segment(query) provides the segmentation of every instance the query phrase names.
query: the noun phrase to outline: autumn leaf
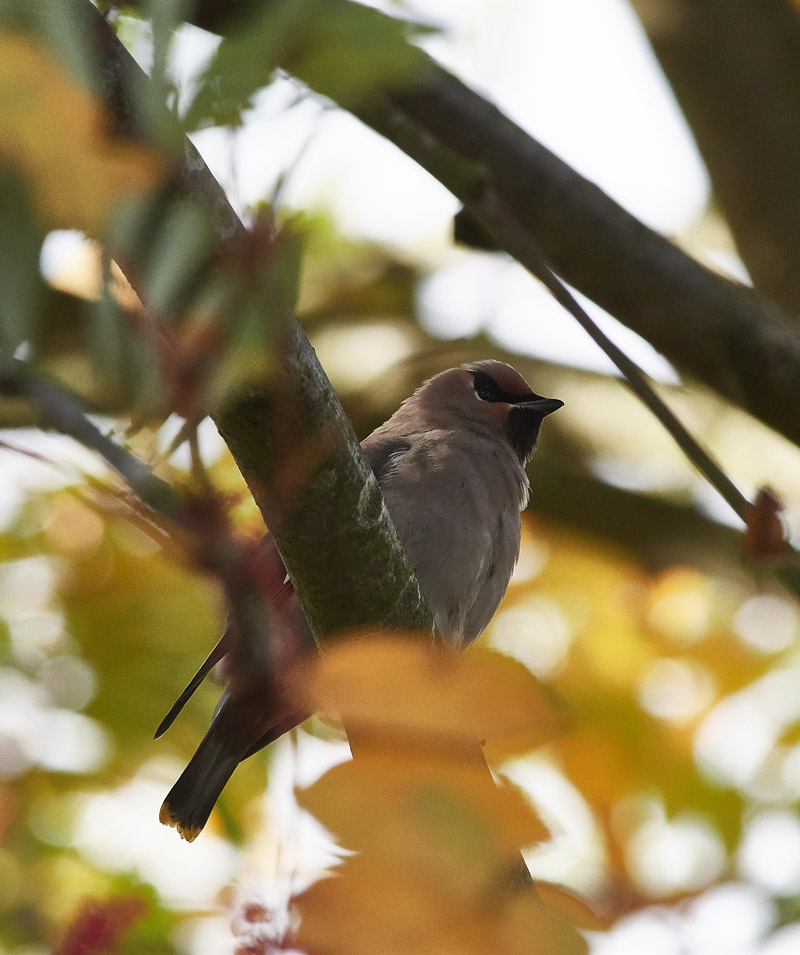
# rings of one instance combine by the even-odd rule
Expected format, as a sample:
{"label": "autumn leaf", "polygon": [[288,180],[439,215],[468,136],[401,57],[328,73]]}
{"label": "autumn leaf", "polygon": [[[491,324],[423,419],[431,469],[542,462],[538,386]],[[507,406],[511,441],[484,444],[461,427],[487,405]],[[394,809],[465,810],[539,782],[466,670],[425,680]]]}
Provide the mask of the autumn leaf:
{"label": "autumn leaf", "polygon": [[495,651],[473,649],[464,656],[422,645],[419,640],[390,638],[355,639],[344,641],[324,654],[311,691],[319,711],[338,713],[348,725],[379,731],[401,738],[427,739],[432,746],[438,740],[475,737],[488,744],[495,759],[522,753],[551,738],[560,730],[560,715],[549,695],[524,665]]}
{"label": "autumn leaf", "polygon": [[448,895],[445,888],[422,877],[414,880],[402,879],[382,868],[354,859],[347,862],[336,874],[313,885],[296,899],[300,923],[292,942],[309,955],[376,955],[483,955],[584,955],[587,945],[577,931],[562,915],[542,903],[532,894],[515,898],[507,908],[496,909],[479,901],[467,908]]}
{"label": "autumn leaf", "polygon": [[585,955],[588,947],[584,938],[580,935],[572,921],[565,914],[527,892],[518,896],[512,901],[498,925],[498,945],[495,951],[510,955],[530,955],[534,952],[538,955]]}
{"label": "autumn leaf", "polygon": [[302,918],[298,940],[305,952],[468,952],[527,951],[548,952],[549,918],[558,921],[559,954],[573,950],[563,944],[565,932],[573,931],[576,953],[583,951],[581,939],[563,916],[549,912],[541,931],[531,931],[530,914],[519,921],[517,908],[505,910],[507,901],[517,897],[502,890],[510,874],[521,865],[520,848],[545,839],[548,833],[526,796],[511,783],[491,777],[472,733],[486,734],[502,752],[518,752],[554,729],[555,713],[526,667],[495,652],[479,651],[462,657],[403,639],[351,640],[324,653],[313,687],[318,706],[342,712],[353,742],[354,760],[335,767],[298,795],[298,801],[333,833],[344,848],[357,851],[333,877],[315,885],[296,900]]}
{"label": "autumn leaf", "polygon": [[493,883],[522,847],[547,838],[547,831],[525,796],[508,782],[497,786],[481,765],[421,755],[410,750],[386,748],[359,754],[356,759],[333,768],[312,786],[299,792],[297,800],[336,836],[344,847],[367,853],[372,861],[382,858],[386,867],[413,877],[423,873],[442,880],[452,889],[474,892]]}
{"label": "autumn leaf", "polygon": [[748,508],[746,529],[744,536],[745,552],[754,560],[762,560],[780,556],[787,548],[787,530],[780,516],[786,507],[774,491],[767,487],[760,487],[755,502]]}
{"label": "autumn leaf", "polygon": [[610,927],[609,920],[602,918],[589,904],[585,899],[561,885],[536,879],[536,888],[541,901],[546,905],[568,918],[570,922],[585,930],[592,931],[601,931]]}
{"label": "autumn leaf", "polygon": [[0,36],[0,161],[12,166],[31,187],[37,211],[45,227],[79,229],[94,237],[102,234],[116,205],[153,188],[163,175],[163,164],[154,153],[140,146],[112,139],[108,134],[107,118],[101,104],[77,84],[65,68],[42,46],[18,33],[2,32]]}
{"label": "autumn leaf", "polygon": [[92,955],[118,951],[123,937],[129,930],[143,915],[146,907],[144,901],[140,897],[133,896],[103,901],[86,901],[69,924],[60,945],[56,949],[57,955]]}

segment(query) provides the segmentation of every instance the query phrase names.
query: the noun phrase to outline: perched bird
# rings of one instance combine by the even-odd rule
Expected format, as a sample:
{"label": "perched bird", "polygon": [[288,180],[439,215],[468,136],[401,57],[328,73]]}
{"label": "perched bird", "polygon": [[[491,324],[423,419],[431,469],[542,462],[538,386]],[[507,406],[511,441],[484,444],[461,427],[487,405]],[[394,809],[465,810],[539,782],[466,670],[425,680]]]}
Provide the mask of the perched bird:
{"label": "perched bird", "polygon": [[[504,362],[483,360],[443,372],[426,381],[389,419],[361,443],[376,476],[393,521],[432,612],[437,630],[455,647],[466,647],[485,629],[501,601],[518,558],[521,534],[520,513],[528,504],[529,484],[524,468],[536,444],[543,418],[563,406],[563,401],[537,396],[520,374]],[[302,721],[307,714],[286,712],[267,702],[263,690],[235,708],[224,693],[205,738],[163,804],[159,818],[191,842],[202,829],[227,780],[239,762]],[[208,672],[228,652],[232,638],[226,632],[158,729],[156,738],[166,730]],[[275,600],[300,623],[300,608],[288,585],[276,588]],[[284,573],[275,545],[266,537],[263,560],[279,568],[281,585]]]}

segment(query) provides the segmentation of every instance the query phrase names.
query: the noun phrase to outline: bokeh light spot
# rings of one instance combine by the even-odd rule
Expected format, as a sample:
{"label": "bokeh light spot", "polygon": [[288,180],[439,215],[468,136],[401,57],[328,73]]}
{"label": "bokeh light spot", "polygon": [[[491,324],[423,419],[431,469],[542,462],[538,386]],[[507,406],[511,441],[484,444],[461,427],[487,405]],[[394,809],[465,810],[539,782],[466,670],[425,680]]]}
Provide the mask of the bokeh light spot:
{"label": "bokeh light spot", "polygon": [[105,530],[105,521],[96,511],[71,494],[65,494],[54,502],[46,523],[46,532],[51,543],[56,550],[65,555],[77,557],[92,555],[102,542]]}
{"label": "bokeh light spot", "polygon": [[746,601],[739,610],[734,619],[734,630],[739,638],[751,648],[764,653],[777,653],[789,647],[796,640],[798,625],[798,613],[789,601],[775,595],[764,594],[753,597]]}
{"label": "bokeh light spot", "polygon": [[652,590],[652,600],[648,620],[651,627],[681,645],[693,644],[704,635],[709,623],[711,608],[711,592],[707,579],[697,571],[687,568],[674,568],[663,574]]}
{"label": "bokeh light spot", "polygon": [[495,648],[514,657],[524,664],[535,674],[541,678],[553,675],[564,663],[571,641],[571,629],[567,616],[557,602],[547,597],[537,595],[500,612],[495,618],[490,631],[490,642]]}
{"label": "bokeh light spot", "polygon": [[800,821],[795,814],[780,810],[770,810],[758,814],[747,823],[739,854],[739,867],[743,876],[757,883],[776,895],[788,896],[800,893]]}
{"label": "bokeh light spot", "polygon": [[714,695],[714,682],[712,676],[704,667],[681,660],[662,658],[654,662],[646,672],[639,686],[639,700],[644,709],[661,719],[677,723],[690,719],[710,704]]}
{"label": "bokeh light spot", "polygon": [[628,845],[627,862],[633,878],[643,891],[655,897],[681,891],[698,889],[708,884],[721,873],[725,860],[725,852],[720,838],[703,819],[685,816],[670,822],[662,818],[651,818],[634,833]]}

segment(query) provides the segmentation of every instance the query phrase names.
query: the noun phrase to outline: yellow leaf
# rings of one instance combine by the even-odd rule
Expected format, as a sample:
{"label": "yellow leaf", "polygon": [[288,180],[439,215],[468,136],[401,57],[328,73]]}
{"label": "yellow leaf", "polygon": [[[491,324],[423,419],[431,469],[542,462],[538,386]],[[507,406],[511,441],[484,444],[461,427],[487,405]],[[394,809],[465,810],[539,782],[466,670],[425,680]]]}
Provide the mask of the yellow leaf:
{"label": "yellow leaf", "polygon": [[46,228],[77,228],[95,237],[102,233],[116,204],[154,187],[163,173],[163,164],[152,152],[140,146],[115,140],[108,135],[106,114],[101,104],[77,84],[69,73],[45,48],[20,34],[0,31],[0,161],[13,166],[31,187],[38,212]]}
{"label": "yellow leaf", "polygon": [[408,743],[415,740],[426,745],[448,745],[445,739],[477,738],[488,743],[495,758],[523,753],[557,734],[561,716],[537,679],[521,663],[494,651],[474,649],[462,655],[421,644],[419,639],[381,638],[345,640],[323,654],[311,693],[319,711],[339,713],[346,724],[373,732],[383,732]]}
{"label": "yellow leaf", "polygon": [[639,779],[636,769],[621,743],[610,734],[584,726],[559,744],[558,752],[566,773],[595,810],[607,811],[621,799],[635,789]]}
{"label": "yellow leaf", "polygon": [[519,848],[545,839],[548,833],[525,796],[508,782],[497,786],[481,764],[421,756],[408,749],[383,749],[366,753],[357,751],[356,759],[333,768],[309,788],[298,792],[298,802],[337,836],[343,846],[366,853],[386,871],[405,872],[443,880],[454,890],[473,892],[493,884],[517,856]]}
{"label": "yellow leaf", "polygon": [[309,955],[417,955],[497,955],[493,935],[486,921],[479,920],[463,902],[455,903],[447,895],[447,886],[419,879],[399,878],[394,874],[356,859],[348,862],[332,876],[313,885],[296,899],[300,922],[293,944]]}
{"label": "yellow leaf", "polygon": [[608,919],[604,919],[592,909],[586,900],[563,886],[548,882],[537,880],[536,887],[542,903],[567,917],[569,921],[582,929],[590,931],[602,931],[608,929],[611,923]]}
{"label": "yellow leaf", "polygon": [[524,893],[513,900],[504,914],[499,932],[497,952],[506,955],[580,955],[586,955],[588,945],[569,918],[545,902],[537,899],[530,893]]}
{"label": "yellow leaf", "polygon": [[577,931],[562,915],[537,900],[532,893],[514,897],[508,907],[496,907],[480,899],[466,905],[450,896],[446,884],[430,882],[423,878],[399,879],[392,874],[357,859],[348,861],[337,874],[312,886],[296,900],[300,923],[292,943],[310,955],[480,955],[585,955],[586,944]]}

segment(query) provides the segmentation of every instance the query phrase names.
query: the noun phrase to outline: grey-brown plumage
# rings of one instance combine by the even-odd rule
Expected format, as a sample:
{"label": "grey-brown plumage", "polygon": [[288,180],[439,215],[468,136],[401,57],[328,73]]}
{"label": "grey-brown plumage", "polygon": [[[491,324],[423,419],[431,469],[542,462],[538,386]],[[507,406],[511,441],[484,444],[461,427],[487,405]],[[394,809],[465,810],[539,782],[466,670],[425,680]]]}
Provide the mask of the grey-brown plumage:
{"label": "grey-brown plumage", "polygon": [[485,629],[502,599],[519,554],[521,510],[528,504],[529,486],[524,466],[535,444],[542,418],[561,406],[562,402],[535,396],[523,378],[509,366],[497,361],[483,361],[436,375],[415,392],[388,421],[373,432],[362,445],[379,483],[397,531],[415,570],[439,630],[457,644],[468,644]]}
{"label": "grey-brown plumage", "polygon": [[[361,444],[377,478],[390,513],[432,611],[437,629],[455,646],[466,646],[485,629],[504,595],[520,551],[520,513],[528,502],[529,486],[524,467],[533,450],[543,418],[563,405],[560,400],[538,397],[515,370],[502,362],[486,360],[443,372],[424,383],[399,409]],[[162,805],[161,822],[176,826],[183,837],[193,839],[204,825],[222,789],[238,762],[301,721],[305,714],[276,713],[273,701],[264,699],[264,712],[270,719],[237,719],[224,698],[200,747]],[[223,634],[223,650],[213,652],[158,729],[157,737],[167,729],[185,702],[227,646]],[[264,547],[275,548],[268,537]]]}

